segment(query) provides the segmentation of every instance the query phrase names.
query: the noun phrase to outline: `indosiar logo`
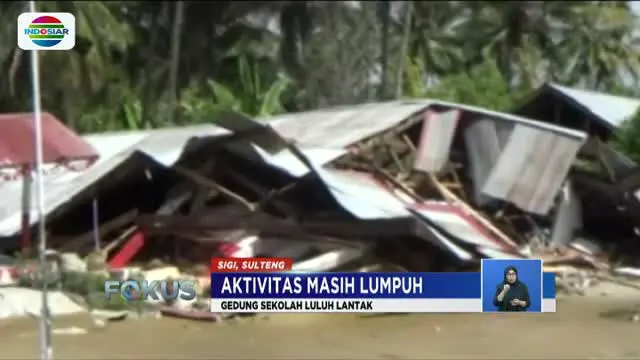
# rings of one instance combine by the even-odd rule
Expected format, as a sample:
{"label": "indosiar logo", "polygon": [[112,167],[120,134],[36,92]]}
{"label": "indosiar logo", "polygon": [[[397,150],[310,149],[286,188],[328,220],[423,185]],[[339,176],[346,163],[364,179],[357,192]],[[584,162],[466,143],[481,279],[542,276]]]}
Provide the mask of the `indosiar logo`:
{"label": "indosiar logo", "polygon": [[18,17],[17,26],[17,37],[18,47],[24,50],[70,50],[75,46],[76,36],[75,16],[69,13],[46,13],[30,12],[28,13],[23,13]]}

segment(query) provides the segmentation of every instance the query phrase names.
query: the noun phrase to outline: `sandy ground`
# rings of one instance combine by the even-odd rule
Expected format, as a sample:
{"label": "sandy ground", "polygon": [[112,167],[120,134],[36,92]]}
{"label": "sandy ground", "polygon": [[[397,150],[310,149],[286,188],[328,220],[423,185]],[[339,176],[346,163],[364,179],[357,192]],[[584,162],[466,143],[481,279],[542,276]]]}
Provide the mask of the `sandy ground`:
{"label": "sandy ground", "polygon": [[[640,305],[638,294],[632,297],[575,297],[559,300],[557,314],[443,314],[366,316],[346,315],[273,315],[267,318],[244,319],[234,323],[217,324],[171,319],[154,319],[133,320],[110,324],[105,328],[93,328],[87,316],[57,319],[54,324],[56,328],[73,325],[90,329],[86,335],[54,335],[54,358],[59,359],[261,359],[476,359],[484,358],[501,359],[525,359],[542,358],[553,359],[640,358],[640,322],[629,321],[630,314],[620,315],[615,313]],[[38,337],[36,320],[31,319],[17,319],[0,322],[0,359],[37,358]]]}

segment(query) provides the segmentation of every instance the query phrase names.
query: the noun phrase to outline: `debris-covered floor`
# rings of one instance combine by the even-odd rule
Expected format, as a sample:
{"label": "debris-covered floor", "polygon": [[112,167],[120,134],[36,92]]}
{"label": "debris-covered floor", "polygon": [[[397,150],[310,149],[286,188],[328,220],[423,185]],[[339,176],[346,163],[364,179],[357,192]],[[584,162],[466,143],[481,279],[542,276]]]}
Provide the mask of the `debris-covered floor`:
{"label": "debris-covered floor", "polygon": [[[603,316],[615,309],[626,308],[630,301],[637,305],[640,301],[637,297],[618,300],[611,297],[573,297],[560,300],[558,314],[527,314],[505,317],[498,314],[446,314],[357,317],[353,315],[296,314],[274,316],[266,319],[250,318],[237,323],[210,323],[173,319],[125,321],[82,335],[54,335],[55,359],[145,359],[149,358],[196,359],[391,359],[571,359],[620,358],[637,359],[640,355],[640,324]],[[15,319],[0,323],[0,336],[1,359],[37,358],[37,327],[33,319]],[[81,326],[91,322],[83,317],[56,319],[54,327]]]}

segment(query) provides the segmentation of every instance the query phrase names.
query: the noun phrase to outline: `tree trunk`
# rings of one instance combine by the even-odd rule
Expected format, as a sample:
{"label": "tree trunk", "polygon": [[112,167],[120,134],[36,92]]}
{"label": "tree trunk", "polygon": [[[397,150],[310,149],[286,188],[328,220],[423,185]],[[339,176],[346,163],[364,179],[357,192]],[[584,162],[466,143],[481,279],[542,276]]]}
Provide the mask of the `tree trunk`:
{"label": "tree trunk", "polygon": [[405,17],[404,30],[401,50],[399,54],[400,58],[397,77],[397,82],[396,93],[395,95],[396,99],[401,97],[403,93],[403,84],[404,68],[407,55],[407,50],[409,43],[411,35],[411,26],[413,14],[412,13],[413,11],[412,2],[408,0],[407,5],[407,9]]}
{"label": "tree trunk", "polygon": [[381,57],[380,61],[381,69],[381,76],[378,94],[378,99],[381,100],[385,99],[387,95],[387,91],[386,91],[388,79],[388,40],[389,34],[390,12],[390,1],[381,1],[379,4],[379,14],[382,24],[381,33]]}
{"label": "tree trunk", "polygon": [[177,81],[179,68],[181,36],[182,30],[182,25],[184,17],[184,1],[177,1],[176,4],[172,34],[171,58],[169,80],[170,101],[169,114],[169,124],[174,124],[177,107],[178,93],[178,86]]}

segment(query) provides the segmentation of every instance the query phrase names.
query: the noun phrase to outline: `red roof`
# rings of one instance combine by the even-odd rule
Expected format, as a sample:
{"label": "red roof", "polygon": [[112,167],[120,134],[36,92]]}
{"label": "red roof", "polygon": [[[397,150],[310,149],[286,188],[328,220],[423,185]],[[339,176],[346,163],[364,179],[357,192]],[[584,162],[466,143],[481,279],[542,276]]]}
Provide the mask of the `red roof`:
{"label": "red roof", "polygon": [[[31,165],[35,163],[34,129],[33,113],[12,113],[10,114],[0,114],[0,168],[20,168],[26,165]],[[43,163],[65,163],[71,161],[85,160],[91,162],[98,158],[98,154],[94,148],[50,113],[42,113]]]}

